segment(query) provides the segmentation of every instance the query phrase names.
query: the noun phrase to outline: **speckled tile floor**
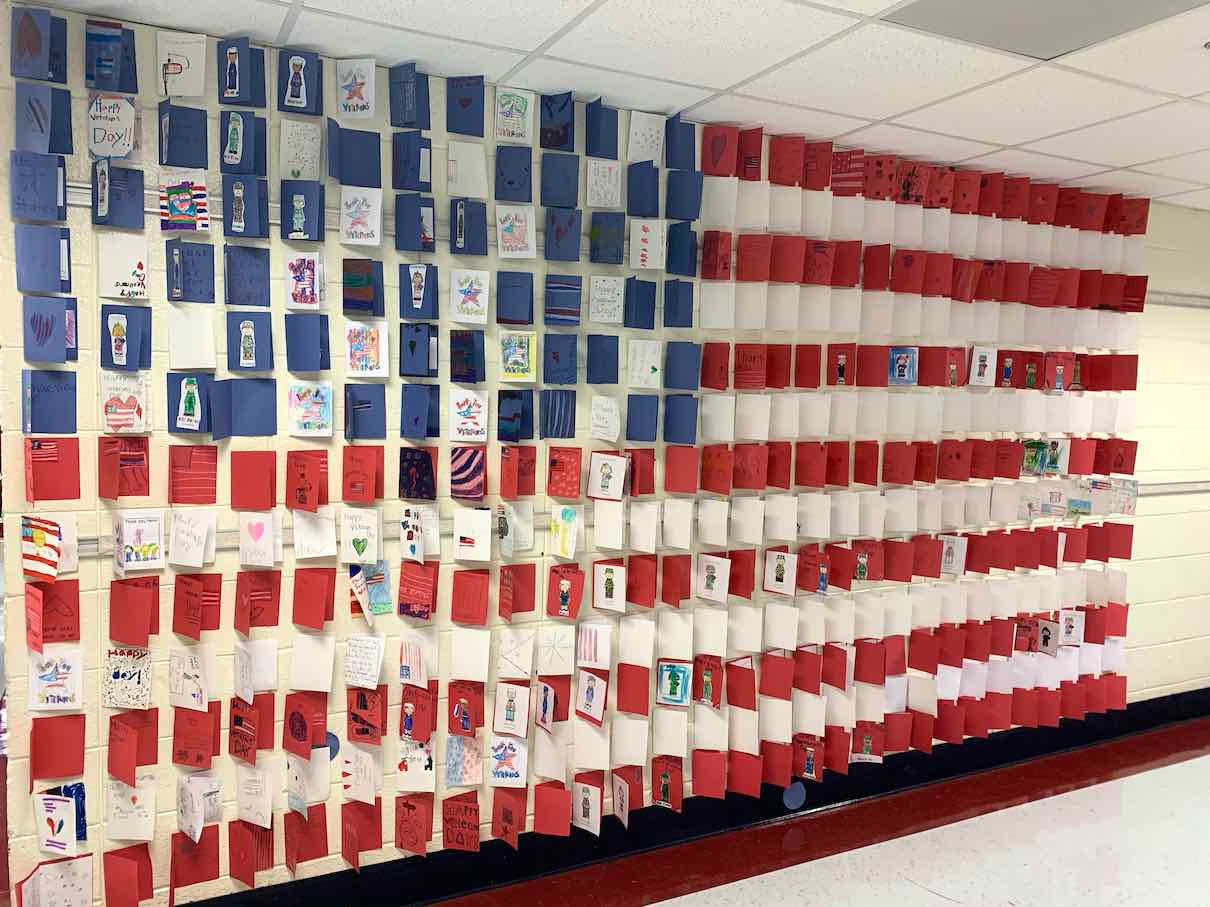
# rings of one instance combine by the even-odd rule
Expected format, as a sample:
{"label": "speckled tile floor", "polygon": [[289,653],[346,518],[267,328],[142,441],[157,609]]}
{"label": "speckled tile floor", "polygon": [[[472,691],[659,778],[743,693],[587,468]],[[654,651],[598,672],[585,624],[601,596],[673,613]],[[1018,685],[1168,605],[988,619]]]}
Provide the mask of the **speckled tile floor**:
{"label": "speckled tile floor", "polygon": [[727,907],[743,905],[892,905],[896,907],[942,907],[955,904],[985,907],[1104,907],[1108,905],[1183,907],[1204,907],[1210,903],[1210,887],[1207,883],[1207,822],[1210,817],[1210,755],[1060,795],[662,902],[687,907]]}

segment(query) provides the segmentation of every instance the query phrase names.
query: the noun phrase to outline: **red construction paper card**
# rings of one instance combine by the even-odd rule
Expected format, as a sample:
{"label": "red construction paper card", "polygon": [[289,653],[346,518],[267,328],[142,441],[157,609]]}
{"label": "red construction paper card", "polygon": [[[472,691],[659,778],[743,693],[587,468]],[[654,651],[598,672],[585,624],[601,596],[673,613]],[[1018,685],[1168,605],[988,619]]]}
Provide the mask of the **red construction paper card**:
{"label": "red construction paper card", "polygon": [[[287,508],[315,512],[320,504],[321,490],[326,494],[327,489],[326,476],[326,450],[310,451],[293,450],[286,453],[286,492],[285,503]],[[321,483],[321,472],[324,478]],[[323,455],[317,457],[311,454]]]}
{"label": "red construction paper card", "polygon": [[984,217],[1000,217],[1003,205],[1005,174],[1001,172],[985,172],[981,174],[979,195],[978,214]]}
{"label": "red construction paper card", "polygon": [[736,175],[741,179],[747,181],[760,181],[762,177],[763,128],[758,127],[739,131],[737,170]]}
{"label": "red construction paper card", "polygon": [[726,754],[721,751],[698,749],[692,751],[692,795],[721,799],[725,798],[726,788]]}
{"label": "red construction paper card", "polygon": [[171,835],[170,888],[176,888],[216,880],[219,876],[219,824],[203,826],[201,837],[196,844],[185,834],[178,832]]}
{"label": "red construction paper card", "polygon": [[800,282],[809,285],[826,286],[830,285],[835,262],[836,250],[836,243],[825,240],[808,239],[803,270]]}
{"label": "red construction paper card", "polygon": [[898,158],[893,155],[877,155],[865,154],[865,166],[863,194],[867,199],[876,200],[885,200],[893,198],[895,194],[895,182]]}
{"label": "red construction paper card", "polygon": [[821,367],[821,346],[817,344],[797,344],[794,348],[794,387],[802,389],[816,389],[820,387]]}
{"label": "red construction paper card", "polygon": [[727,790],[752,797],[759,797],[761,781],[763,773],[763,764],[761,756],[742,752],[735,750],[729,750],[727,764]]}
{"label": "red construction paper card", "polygon": [[532,563],[502,565],[500,569],[499,604],[500,617],[510,621],[513,614],[534,612],[536,596],[536,565]]}
{"label": "red construction paper card", "polygon": [[736,343],[735,348],[735,365],[734,386],[738,389],[764,389],[766,381],[767,353],[767,346],[762,343]]}
{"label": "red construction paper card", "polygon": [[781,283],[799,283],[804,272],[805,260],[807,249],[807,238],[803,236],[778,234],[773,236],[771,250],[769,280]]}
{"label": "red construction paper card", "polygon": [[478,852],[480,846],[479,831],[479,813],[478,790],[470,790],[461,794],[445,798],[442,802],[443,828],[443,847],[447,849]]}
{"label": "red construction paper card", "polygon": [[954,170],[954,193],[950,211],[955,214],[974,214],[978,212],[980,189],[982,175],[979,171],[963,170]]}
{"label": "red construction paper card", "polygon": [[327,694],[310,691],[294,691],[286,694],[285,698],[282,743],[282,747],[287,751],[306,759],[310,759],[314,747],[325,744],[327,721]]}
{"label": "red construction paper card", "polygon": [[216,504],[217,463],[218,459],[217,445],[170,445],[168,449],[169,458],[168,473],[169,504]]}
{"label": "red construction paper card", "polygon": [[913,572],[914,556],[914,543],[909,540],[894,540],[888,539],[883,541],[884,578],[889,581],[910,583]]}
{"label": "red construction paper card", "polygon": [[726,390],[729,386],[730,356],[730,344],[726,342],[705,342],[702,347],[702,360],[700,382],[702,387],[718,390]]}
{"label": "red construction paper card", "polygon": [[575,564],[553,564],[549,570],[546,603],[546,612],[548,616],[559,617],[575,621],[581,605],[586,574]]}
{"label": "red construction paper card", "polygon": [[537,449],[532,446],[521,446],[505,445],[501,450],[501,497],[507,500],[515,500],[520,497],[533,495],[536,491],[536,463]]}
{"label": "red construction paper card", "polygon": [[752,710],[756,710],[756,675],[753,658],[749,655],[726,662],[725,667],[725,675],[728,705],[735,707]]}
{"label": "red construction paper card", "polygon": [[1029,188],[1029,203],[1027,219],[1030,224],[1055,224],[1056,216],[1059,194],[1059,187],[1055,184],[1031,182]]}
{"label": "red construction paper card", "polygon": [[833,147],[831,142],[806,142],[804,146],[804,162],[802,186],[804,190],[820,191],[828,189],[831,183]]}
{"label": "red construction paper card", "polygon": [[755,549],[730,550],[727,554],[730,564],[730,571],[728,589],[729,594],[736,595],[750,600],[755,587],[755,571],[756,553]]}
{"label": "red construction paper card", "polygon": [[231,479],[231,505],[232,509],[271,510],[276,503],[276,455],[274,451],[230,451]]}
{"label": "red construction paper card", "polygon": [[898,293],[919,294],[923,291],[927,253],[919,250],[901,249],[895,249],[892,257],[890,290]]}
{"label": "red construction paper card", "polygon": [[247,704],[237,697],[232,697],[229,701],[229,720],[228,753],[234,757],[255,766],[260,734],[259,728],[260,711],[255,704]]}
{"label": "red construction paper card", "polygon": [[868,291],[884,291],[890,288],[892,252],[890,244],[880,244],[878,245],[866,245],[863,250],[862,287]]}
{"label": "red construction paper card", "polygon": [[705,445],[702,451],[701,478],[700,483],[702,490],[722,495],[730,495],[732,486],[734,460],[731,448],[725,444]]}
{"label": "red construction paper card", "polygon": [[680,756],[654,756],[651,763],[652,797],[654,803],[680,813],[683,803],[683,764]]}
{"label": "red construction paper card", "polygon": [[739,131],[737,127],[712,125],[703,126],[701,141],[701,170],[705,175],[716,176],[734,176],[738,175],[739,141]]}
{"label": "red construction paper card", "polygon": [[823,772],[825,761],[825,746],[824,739],[815,735],[803,734],[794,734],[791,745],[793,751],[792,758],[793,762],[792,770],[795,775],[809,781],[822,782]]}
{"label": "red construction paper card", "polygon": [[[887,442],[883,445],[882,458],[882,481],[889,484],[906,485],[911,485],[915,478],[917,454],[917,448],[912,442]],[[855,478],[856,476],[856,450],[855,452]]]}
{"label": "red construction paper card", "polygon": [[860,387],[886,387],[888,383],[888,375],[890,350],[889,346],[877,345],[859,345],[856,349],[856,384]]}
{"label": "red construction paper card", "polygon": [[937,442],[925,441],[918,441],[912,443],[916,450],[916,465],[915,480],[923,483],[932,484],[936,483],[939,450]]}
{"label": "red construction paper card", "polygon": [[850,591],[856,570],[856,554],[852,549],[839,545],[830,544],[825,546],[824,552],[828,566],[828,585]]}
{"label": "red construction paper card", "polygon": [[149,442],[148,437],[120,437],[100,436],[98,440],[98,496],[112,501],[129,496],[149,496],[149,471],[150,467]]}
{"label": "red construction paper card", "polygon": [[245,636],[249,635],[251,627],[275,627],[279,625],[281,571],[277,570],[256,570],[237,572],[234,614],[234,627]]}
{"label": "red construction paper card", "polygon": [[1150,198],[1122,198],[1116,231],[1125,236],[1140,235],[1146,234],[1148,222]]}
{"label": "red construction paper card", "polygon": [[698,487],[698,474],[700,466],[700,449],[694,446],[680,445],[667,445],[664,451],[664,491],[668,493],[687,494],[696,494]]}
{"label": "red construction paper card", "polygon": [[505,841],[515,850],[519,847],[519,834],[524,831],[527,809],[528,789],[497,787],[493,789],[492,836]]}
{"label": "red construction paper card", "polygon": [[[436,728],[438,702],[434,690],[429,687],[421,687],[414,684],[403,684],[400,718],[400,736],[421,743],[428,742]],[[371,717],[385,725],[386,717],[384,704],[380,713]]]}
{"label": "red construction paper card", "polygon": [[655,605],[658,559],[655,554],[632,554],[627,557],[626,601],[631,604],[649,608]]}
{"label": "red construction paper card", "polygon": [[571,499],[580,498],[580,489],[582,450],[578,447],[551,447],[548,456],[548,474],[546,492],[551,496]]}
{"label": "red construction paper card", "polygon": [[471,738],[484,723],[484,684],[478,681],[462,680],[450,680],[448,686],[447,729],[449,734]]}
{"label": "red construction paper card", "polygon": [[975,260],[954,258],[953,264],[949,296],[956,301],[967,302],[973,301],[981,271],[981,262]]}
{"label": "red construction paper card", "polygon": [[570,836],[571,794],[563,782],[555,781],[547,781],[535,784],[534,791],[534,829],[535,833],[565,837]]}
{"label": "red construction paper card", "polygon": [[791,474],[792,470],[793,448],[790,442],[775,441],[767,443],[768,458],[767,487],[774,488],[789,489],[791,485]]}
{"label": "red construction paper card", "polygon": [[[346,738],[348,741],[379,745],[386,731],[387,717],[387,686],[381,683],[376,689],[353,687],[346,688]],[[409,691],[420,691],[422,689],[410,684],[404,684],[404,701],[408,699]],[[410,713],[413,729],[416,723],[414,707]],[[401,725],[405,716],[401,712]]]}
{"label": "red construction paper card", "polygon": [[853,483],[874,486],[878,484],[879,445],[877,441],[854,441],[853,446]]}
{"label": "red construction paper card", "polygon": [[736,258],[735,280],[746,282],[767,282],[770,278],[773,238],[771,234],[741,234],[738,239]]}
{"label": "red construction paper card", "polygon": [[[857,357],[857,345],[853,343],[838,343],[827,345],[826,372],[826,385],[832,386],[856,385]],[[884,364],[884,384],[885,382],[885,362]]]}
{"label": "red construction paper card", "polygon": [[855,240],[836,241],[832,265],[830,285],[834,287],[847,288],[857,287],[861,277],[862,261],[862,242]]}
{"label": "red construction paper card", "polygon": [[630,488],[629,493],[632,497],[655,493],[655,451],[650,448],[628,448],[624,451],[630,462]]}
{"label": "red construction paper card", "polygon": [[681,602],[689,598],[691,591],[691,581],[692,555],[665,555],[662,560],[662,566],[660,598],[663,603],[679,608]]}
{"label": "red construction paper card", "polygon": [[488,593],[490,582],[490,572],[487,568],[475,570],[454,570],[453,577],[451,607],[451,618],[458,623],[475,626],[485,626],[487,617]]}
{"label": "red construction paper card", "polygon": [[769,182],[775,185],[796,186],[803,182],[804,175],[805,149],[804,140],[799,136],[771,136],[769,140],[769,163],[768,172]]}
{"label": "red construction paper card", "polygon": [[285,860],[288,869],[293,875],[298,864],[327,856],[329,852],[327,832],[326,804],[322,803],[308,806],[308,813],[306,817],[292,810],[284,811],[284,824]]}
{"label": "red construction paper card", "polygon": [[359,856],[362,851],[382,849],[382,837],[381,798],[376,797],[373,805],[356,801],[346,801],[341,804],[341,830],[342,856],[355,870],[359,870]]}
{"label": "red construction paper card", "polygon": [[971,477],[972,444],[970,440],[964,441],[950,438],[942,440],[938,446],[938,461],[937,476],[941,479],[957,481],[968,481]]}
{"label": "red construction paper card", "polygon": [[795,659],[793,655],[778,651],[770,651],[760,655],[760,667],[759,694],[786,701],[790,700],[795,676]]}
{"label": "red construction paper card", "polygon": [[932,252],[923,253],[924,261],[923,277],[920,292],[927,297],[947,297],[951,295],[954,275],[953,258],[952,253]]}
{"label": "red construction paper card", "polygon": [[397,795],[395,802],[395,845],[398,849],[423,856],[427,851],[427,845],[431,841],[433,832],[434,794],[425,792]]}
{"label": "red construction paper card", "polygon": [[1000,213],[1001,220],[1023,220],[1027,218],[1029,212],[1031,180],[1027,177],[1005,177],[1003,185]]}
{"label": "red construction paper card", "polygon": [[764,386],[771,389],[786,389],[790,383],[792,348],[790,344],[766,344],[765,361],[766,370]]}
{"label": "red construction paper card", "polygon": [[436,610],[440,562],[436,560],[426,561],[422,564],[405,559],[400,566],[400,577],[398,595],[398,610],[400,615],[429,621]]}
{"label": "red construction paper card", "polygon": [[384,496],[384,447],[380,445],[371,445],[363,446],[346,444],[343,449],[342,470],[342,500],[346,502],[361,503],[372,503]]}
{"label": "red construction paper card", "polygon": [[769,448],[766,444],[750,443],[735,444],[733,451],[733,488],[763,490],[767,486]]}
{"label": "red construction paper card", "polygon": [[1026,304],[1029,297],[1029,286],[1032,267],[1029,262],[1006,262],[1004,270],[1004,284],[1000,301]]}
{"label": "red construction paper card", "polygon": [[147,647],[149,636],[159,632],[159,576],[137,577],[111,581],[109,607],[109,638],[113,641],[135,646]]}
{"label": "red construction paper card", "polygon": [[900,204],[923,205],[927,196],[928,187],[933,167],[926,163],[901,159],[897,163],[894,200]]}
{"label": "red construction paper card", "polygon": [[712,230],[705,230],[702,237],[702,252],[701,275],[702,279],[723,280],[731,280],[731,272],[732,234],[728,231]]}
{"label": "red construction paper card", "polygon": [[136,907],[140,901],[151,899],[154,895],[152,866],[148,843],[141,843],[105,852],[103,856],[105,903],[108,907]]}
{"label": "red construction paper card", "polygon": [[250,887],[255,887],[255,872],[271,869],[275,862],[273,850],[273,829],[260,827],[244,820],[235,819],[228,822],[229,871],[231,876]]}
{"label": "red construction paper card", "polygon": [[823,442],[796,442],[795,447],[794,481],[796,485],[805,487],[822,488],[826,483],[827,448]]}
{"label": "red construction paper card", "polygon": [[80,496],[80,475],[79,439],[74,437],[24,439],[24,457],[26,500],[30,503],[46,500],[78,500]]}
{"label": "red construction paper card", "polygon": [[649,712],[650,671],[649,666],[626,663],[619,663],[617,667],[617,694],[616,707],[618,711],[647,716]]}
{"label": "red construction paper card", "polygon": [[177,707],[174,711],[174,722],[172,752],[172,763],[192,769],[201,769],[206,770],[210,769],[213,752],[214,716],[208,711],[204,712]]}
{"label": "red construction paper card", "polygon": [[296,568],[294,579],[292,622],[298,625],[322,630],[325,622],[334,619],[335,568]]}
{"label": "red construction paper card", "polygon": [[911,742],[911,748],[926,753],[932,753],[933,733],[936,719],[928,713],[909,710],[912,719]]}
{"label": "red construction paper card", "polygon": [[1006,263],[1001,260],[981,261],[973,299],[984,301],[998,301],[1004,296],[1006,279]]}
{"label": "red construction paper card", "polygon": [[849,759],[851,743],[851,733],[841,726],[827,725],[825,729],[824,744],[824,767],[829,770],[844,775],[848,774]]}

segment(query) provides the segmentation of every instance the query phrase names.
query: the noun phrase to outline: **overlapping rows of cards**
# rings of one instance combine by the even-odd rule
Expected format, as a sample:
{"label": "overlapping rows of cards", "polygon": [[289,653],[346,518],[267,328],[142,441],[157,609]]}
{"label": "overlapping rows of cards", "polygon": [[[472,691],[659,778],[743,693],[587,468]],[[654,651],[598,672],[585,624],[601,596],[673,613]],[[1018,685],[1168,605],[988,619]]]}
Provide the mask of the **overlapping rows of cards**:
{"label": "overlapping rows of cards", "polygon": [[[599,833],[606,810],[626,825],[633,809],[809,781],[896,753],[1125,707],[1126,576],[1109,562],[1130,557],[1135,499],[1134,397],[1148,201],[713,125],[485,84],[482,76],[431,80],[412,63],[388,70],[389,111],[375,111],[376,64],[281,48],[274,56],[244,40],[158,32],[157,174],[164,269],[162,293],[150,264],[134,29],[92,19],[82,24],[97,298],[74,298],[64,156],[75,153],[66,80],[68,21],[43,9],[13,9],[17,113],[10,190],[23,327],[22,420],[28,512],[20,518],[28,667],[29,773],[41,852],[78,859],[34,868],[24,895],[91,880],[90,848],[103,852],[106,901],[133,905],[158,883],[178,887],[218,879],[224,823],[230,876],[254,886],[257,873],[328,856],[332,763],[340,763],[339,852],[349,865],[442,847],[478,850],[480,835]],[[104,615],[81,614],[77,519],[81,472],[91,467],[95,424],[98,515],[113,566]],[[170,727],[176,815],[167,866],[151,865],[157,821],[157,738]],[[105,794],[84,787],[85,707],[100,700]],[[389,121],[394,250],[384,249],[383,133],[343,122]],[[175,101],[218,92],[220,194],[211,177],[205,108]],[[81,620],[105,619],[99,666],[81,645]],[[327,202],[339,209],[339,245],[374,257],[344,257],[324,234]],[[269,161],[274,138],[280,230],[271,231]],[[430,93],[445,97],[444,134],[433,131]],[[282,447],[232,449],[240,438],[280,439]],[[215,571],[223,548],[238,547],[238,569]],[[279,642],[290,646],[290,677],[278,678]],[[79,374],[80,334],[98,375]],[[98,666],[102,690],[85,689],[84,677]],[[222,221],[222,244],[199,241]],[[99,410],[77,422],[78,399]]]}

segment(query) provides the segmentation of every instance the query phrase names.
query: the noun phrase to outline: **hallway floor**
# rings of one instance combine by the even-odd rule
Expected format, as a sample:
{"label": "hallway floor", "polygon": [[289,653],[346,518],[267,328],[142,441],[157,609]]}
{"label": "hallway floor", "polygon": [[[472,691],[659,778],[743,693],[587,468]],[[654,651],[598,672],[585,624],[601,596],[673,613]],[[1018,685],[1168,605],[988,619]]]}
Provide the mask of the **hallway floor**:
{"label": "hallway floor", "polygon": [[1104,907],[1108,905],[1187,907],[1208,905],[1206,824],[1210,816],[1210,755],[1069,792],[662,902],[679,907],[726,907],[758,903],[807,905],[886,904],[896,907],[943,907],[954,904],[987,907]]}

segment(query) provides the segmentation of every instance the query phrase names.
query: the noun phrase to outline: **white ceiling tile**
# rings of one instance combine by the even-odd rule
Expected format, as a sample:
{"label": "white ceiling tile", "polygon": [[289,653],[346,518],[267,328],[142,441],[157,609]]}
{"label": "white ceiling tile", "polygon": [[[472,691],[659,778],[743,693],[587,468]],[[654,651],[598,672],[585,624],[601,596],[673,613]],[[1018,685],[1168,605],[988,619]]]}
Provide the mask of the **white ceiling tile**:
{"label": "white ceiling tile", "polygon": [[1075,184],[1094,191],[1121,192],[1132,195],[1159,197],[1192,190],[1199,188],[1194,183],[1122,169],[1101,173],[1073,181]]}
{"label": "white ceiling tile", "polygon": [[[467,38],[487,44],[532,50],[591,5],[592,0],[509,0],[503,3],[492,0],[365,0],[352,4],[346,0],[304,0],[303,6],[341,14],[350,14],[370,24],[388,23],[414,30],[457,38]],[[473,66],[459,65],[453,68],[468,72]]]}
{"label": "white ceiling tile", "polygon": [[1203,46],[1210,35],[1210,4],[1161,21],[1141,30],[1059,58],[1056,62],[1093,73],[1153,89],[1188,96],[1210,89],[1210,55]]}
{"label": "white ceiling tile", "polygon": [[675,84],[626,73],[600,69],[545,57],[532,59],[508,78],[508,85],[549,93],[560,92],[575,88],[577,100],[590,100],[601,94],[609,106],[668,114],[674,113],[702,100],[711,95],[708,90]]}
{"label": "white ceiling tile", "polygon": [[[870,23],[742,87],[745,94],[795,103],[802,103],[871,118],[887,117],[1021,69],[1023,62],[998,53],[968,47],[911,31]],[[959,134],[963,130],[941,130]]]}
{"label": "white ceiling tile", "polygon": [[1192,192],[1179,194],[1170,196],[1164,199],[1165,203],[1203,209],[1210,210],[1210,187]]}
{"label": "white ceiling tile", "polygon": [[801,134],[814,138],[828,138],[865,125],[868,121],[829,113],[788,106],[783,104],[732,95],[723,95],[712,99],[688,112],[685,117],[695,122],[708,123],[723,123],[747,126],[762,125],[769,134]]}
{"label": "white ceiling tile", "polygon": [[1001,144],[1016,144],[1030,142],[1061,131],[1080,127],[1163,103],[1166,98],[1149,92],[1109,83],[1087,76],[1041,66],[898,118],[904,124]]}
{"label": "white ceiling tile", "polygon": [[1016,149],[1003,149],[1003,150],[964,161],[965,166],[988,170],[1002,170],[1012,176],[1028,176],[1032,178],[1062,181],[1083,177],[1104,170],[1103,165],[1068,160]]}
{"label": "white ceiling tile", "polygon": [[1177,101],[1167,105],[1032,143],[1028,147],[1032,150],[1082,159],[1091,159],[1118,167],[1122,167],[1193,151],[1210,145],[1210,106],[1186,101]]}
{"label": "white ceiling tile", "polygon": [[834,34],[857,21],[847,15],[831,13],[781,0],[758,0],[705,4],[698,0],[610,0],[546,48],[552,56],[706,87],[726,88]]}
{"label": "white ceiling tile", "polygon": [[440,76],[478,74],[482,73],[488,81],[493,81],[524,58],[522,53],[492,48],[468,45],[466,41],[407,33],[385,26],[370,29],[363,23],[346,20],[326,13],[302,11],[290,35],[289,44],[305,48],[313,48],[333,57],[373,56],[381,65],[388,66],[405,61],[417,61],[423,71]]}
{"label": "white ceiling tile", "polygon": [[964,139],[938,135],[889,124],[876,124],[844,136],[844,145],[885,153],[893,153],[940,163],[950,163],[995,150],[996,146]]}
{"label": "white ceiling tile", "polygon": [[847,11],[865,15],[875,15],[895,5],[899,0],[810,0],[815,4],[838,8]]}
{"label": "white ceiling tile", "polygon": [[289,9],[289,2],[270,3],[259,0],[212,0],[199,4],[183,3],[179,0],[140,0],[136,3],[125,0],[58,0],[53,4],[57,8],[129,22],[137,22],[176,30],[200,32],[218,36],[246,35],[258,42],[268,43],[276,40],[283,21]]}
{"label": "white ceiling tile", "polygon": [[[1210,184],[1210,150],[1205,150],[1194,153],[1171,158],[1143,165],[1137,168],[1138,170],[1179,179],[1184,179],[1196,182]],[[1207,136],[1208,142],[1210,145],[1210,136]]]}

